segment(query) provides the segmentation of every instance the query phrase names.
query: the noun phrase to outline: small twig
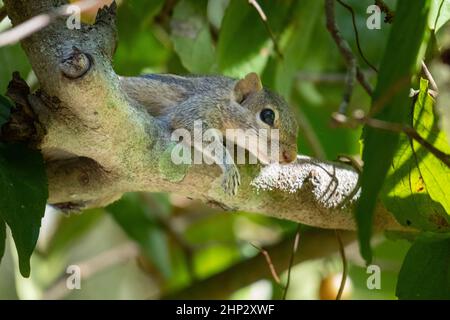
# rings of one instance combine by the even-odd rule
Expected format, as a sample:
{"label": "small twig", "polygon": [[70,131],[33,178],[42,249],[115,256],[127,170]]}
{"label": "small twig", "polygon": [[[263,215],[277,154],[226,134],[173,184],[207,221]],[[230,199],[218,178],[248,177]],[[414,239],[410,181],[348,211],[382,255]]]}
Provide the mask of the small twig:
{"label": "small twig", "polygon": [[439,6],[437,14],[434,22],[433,27],[434,32],[436,32],[437,22],[438,24],[439,19],[441,16],[442,9],[444,4],[446,0],[441,0],[441,2]]}
{"label": "small twig", "polygon": [[[251,258],[243,260],[231,266],[227,269],[201,280],[194,285],[185,287],[177,291],[167,292],[163,293],[163,299],[173,299],[177,300],[192,299],[228,299],[233,292],[267,276],[267,268],[265,258],[261,255],[256,255]],[[320,259],[337,253],[336,239],[334,230],[312,230],[304,233],[301,243],[301,248],[295,255],[292,265],[316,259]],[[292,237],[287,237],[277,244],[265,249],[271,252],[271,260],[279,273],[284,272],[289,267],[287,263],[292,253]],[[344,245],[352,244],[356,239],[356,234],[352,232],[341,231],[341,235]]]}
{"label": "small twig", "polygon": [[344,115],[336,113],[332,115],[333,120],[338,124],[344,125],[348,125],[351,127],[360,124],[366,125],[373,128],[397,133],[403,133],[420,144],[420,145],[426,149],[450,168],[450,155],[436,148],[430,143],[422,137],[420,135],[414,128],[401,124],[388,122],[378,119],[367,117],[362,110],[356,110],[354,113],[352,118],[349,118]]}
{"label": "small twig", "polygon": [[254,247],[262,254],[263,254],[269,267],[271,274],[276,283],[280,285],[281,283],[280,277],[278,275],[276,271],[273,263],[268,251],[256,245],[257,244],[249,243]]}
{"label": "small twig", "polygon": [[301,226],[302,225],[298,224],[295,237],[293,246],[290,258],[288,269],[287,279],[283,294],[282,300],[285,300],[287,295],[288,290],[290,285],[291,271],[294,262],[294,258],[297,251],[300,237],[300,232]]}
{"label": "small twig", "polygon": [[404,125],[399,124],[395,124],[372,118],[365,119],[367,120],[362,119],[365,123],[371,127],[393,132],[402,132],[408,136],[409,138],[414,140],[424,147],[436,157],[439,159],[450,168],[450,155],[445,153],[440,150],[436,148],[430,143],[422,137],[420,135],[415,129]]}
{"label": "small twig", "polygon": [[422,59],[422,70],[425,76],[429,82],[432,90],[438,93],[439,92],[438,87],[432,75],[424,61]]}
{"label": "small twig", "polygon": [[358,80],[360,84],[369,96],[372,96],[373,94],[373,89],[371,85],[362,71],[358,66],[357,71],[357,80]]}
{"label": "small twig", "polygon": [[347,71],[346,88],[345,87],[343,98],[339,108],[339,112],[346,115],[347,108],[350,102],[354,87],[357,74],[357,62],[354,56],[349,44],[342,36],[338,28],[337,24],[335,20],[335,9],[334,0],[325,0],[325,7],[327,26],[328,30],[332,36],[338,48],[346,63],[347,67]]}
{"label": "small twig", "polygon": [[345,163],[349,163],[358,173],[358,179],[351,193],[348,194],[345,198],[338,206],[339,210],[345,207],[346,205],[352,201],[358,193],[360,189],[360,179],[363,169],[363,164],[361,159],[355,159],[355,157],[344,155],[339,155],[338,157],[338,161]]}
{"label": "small twig", "polygon": [[373,93],[373,90],[370,84],[358,66],[356,58],[354,56],[349,44],[342,36],[339,30],[335,19],[334,0],[325,0],[325,8],[327,28],[330,33],[331,34],[347,65],[347,72],[346,89],[344,93],[344,97],[340,107],[340,112],[344,114],[348,105],[354,88],[355,78],[358,80],[361,85],[371,97]]}
{"label": "small twig", "polygon": [[98,4],[100,0],[82,0],[68,5],[64,5],[54,10],[54,11],[38,15],[10,29],[0,33],[0,47],[8,45],[14,44],[40,30],[44,28],[54,21],[57,17],[66,16],[71,14],[68,9],[72,6],[78,6],[81,12],[84,12],[95,8]]}
{"label": "small twig", "polygon": [[261,18],[264,22],[267,22],[267,17],[259,4],[256,0],[248,0],[251,5],[256,9]]}
{"label": "small twig", "polygon": [[360,55],[361,57],[364,61],[371,69],[377,73],[378,73],[378,69],[366,58],[362,50],[361,43],[360,45],[359,33],[357,28],[356,21],[355,13],[352,7],[341,0],[337,0],[338,3],[345,8],[351,13],[352,18],[352,22],[356,40],[357,47]]}
{"label": "small twig", "polygon": [[338,241],[339,246],[339,250],[341,257],[343,268],[342,277],[340,285],[336,298],[336,300],[341,300],[342,295],[345,288],[346,281],[348,273],[348,267],[347,262],[344,245],[338,230],[335,230],[336,237]]}
{"label": "small twig", "polygon": [[337,161],[341,161],[340,162],[349,164],[359,173],[357,174],[361,174],[363,170],[363,164],[361,159],[354,156],[339,154],[338,157]]}
{"label": "small twig", "polygon": [[248,3],[254,7],[258,13],[272,41],[274,48],[275,52],[276,52],[280,59],[283,59],[283,55],[278,44],[278,42],[275,35],[272,30],[268,22],[267,16],[266,15],[261,7],[257,1],[258,0],[248,0]]}
{"label": "small twig", "polygon": [[393,83],[378,97],[372,101],[372,105],[368,113],[368,117],[373,117],[381,112],[392,99],[394,99],[395,95],[400,94],[405,94],[400,92],[410,85],[410,77],[401,77]]}

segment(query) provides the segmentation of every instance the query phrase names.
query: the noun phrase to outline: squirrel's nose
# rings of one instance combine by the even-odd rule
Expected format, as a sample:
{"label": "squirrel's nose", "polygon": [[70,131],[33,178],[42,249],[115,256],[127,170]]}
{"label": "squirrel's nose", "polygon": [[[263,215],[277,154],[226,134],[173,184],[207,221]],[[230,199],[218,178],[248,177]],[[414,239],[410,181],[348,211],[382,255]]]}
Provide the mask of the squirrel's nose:
{"label": "squirrel's nose", "polygon": [[297,153],[294,149],[294,151],[290,151],[284,150],[282,153],[282,159],[284,163],[290,163],[296,160],[297,158]]}

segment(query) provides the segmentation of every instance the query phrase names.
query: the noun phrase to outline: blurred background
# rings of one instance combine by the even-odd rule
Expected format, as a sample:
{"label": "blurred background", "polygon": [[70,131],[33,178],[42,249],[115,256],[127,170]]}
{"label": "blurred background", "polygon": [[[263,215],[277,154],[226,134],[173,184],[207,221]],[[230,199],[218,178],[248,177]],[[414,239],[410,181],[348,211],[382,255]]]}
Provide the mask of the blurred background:
{"label": "blurred background", "polygon": [[[0,299],[155,299],[175,297],[241,299],[278,299],[283,297],[296,234],[299,234],[297,254],[292,264],[286,299],[335,299],[343,270],[337,239],[333,230],[319,230],[246,212],[224,212],[176,195],[160,194],[127,194],[118,202],[103,209],[89,210],[80,214],[66,216],[50,207],[46,211],[37,248],[32,259],[32,273],[29,279],[22,278],[19,273],[12,239],[0,266]],[[333,161],[340,155],[359,155],[360,130],[336,129],[330,125],[330,114],[337,110],[342,98],[345,75],[345,64],[325,26],[323,0],[296,0],[258,1],[267,18],[265,25],[256,9],[245,0],[124,0],[118,2],[118,24],[119,41],[114,60],[115,71],[122,75],[136,75],[145,73],[218,74],[240,77],[251,71],[261,74],[264,85],[284,95],[296,112],[301,128],[298,144],[301,153]],[[387,239],[386,235],[377,235],[374,239],[376,265],[381,268],[381,289],[371,290],[367,288],[368,274],[352,234],[342,233],[349,265],[349,274],[343,299],[393,299],[398,272],[410,243],[404,240]],[[391,25],[382,21],[380,29],[370,30],[366,27],[367,9],[373,0],[345,0],[355,11],[361,46],[367,59],[377,67],[382,56]],[[0,91],[4,93],[13,71],[19,71],[33,89],[39,86],[20,44],[0,48]],[[336,17],[341,32],[357,54],[355,33],[350,12],[336,3]],[[66,285],[67,267],[75,265],[81,269],[81,289],[69,290]],[[367,110],[371,103],[368,96],[358,85],[352,98],[350,109],[360,108]],[[358,55],[362,69],[373,84],[376,79],[374,72]],[[94,12],[83,14],[84,22],[92,21]],[[6,18],[0,25],[0,31],[10,26]],[[394,10],[396,1],[384,1]]]}

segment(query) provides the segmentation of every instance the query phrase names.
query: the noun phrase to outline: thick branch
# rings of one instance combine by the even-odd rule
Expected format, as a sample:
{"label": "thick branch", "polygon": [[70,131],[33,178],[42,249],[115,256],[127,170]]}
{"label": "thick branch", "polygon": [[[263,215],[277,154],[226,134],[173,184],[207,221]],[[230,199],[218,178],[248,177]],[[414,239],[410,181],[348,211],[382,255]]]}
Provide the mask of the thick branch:
{"label": "thick branch", "polygon": [[[359,193],[355,191],[358,175],[352,168],[341,164],[321,162],[304,156],[299,157],[297,163],[283,166],[273,165],[264,168],[254,165],[240,166],[242,184],[236,197],[227,196],[222,192],[220,171],[217,167],[208,165],[176,166],[171,160],[170,153],[174,143],[169,140],[170,133],[164,124],[148,115],[143,108],[131,101],[119,86],[119,79],[111,67],[111,58],[114,52],[116,37],[113,9],[101,11],[94,26],[84,26],[79,30],[68,30],[64,18],[59,18],[51,25],[26,39],[22,43],[41,85],[41,92],[26,97],[34,111],[38,114],[40,125],[45,129],[39,145],[47,161],[49,181],[50,203],[89,207],[106,205],[125,192],[136,191],[163,191],[181,194],[230,209],[264,213],[279,218],[324,228],[355,229],[351,208]],[[37,1],[19,0],[5,0],[8,13],[15,25],[39,13],[54,10],[55,2],[61,6],[66,1],[44,0]],[[378,229],[404,230],[383,207],[379,205],[374,225]]]}

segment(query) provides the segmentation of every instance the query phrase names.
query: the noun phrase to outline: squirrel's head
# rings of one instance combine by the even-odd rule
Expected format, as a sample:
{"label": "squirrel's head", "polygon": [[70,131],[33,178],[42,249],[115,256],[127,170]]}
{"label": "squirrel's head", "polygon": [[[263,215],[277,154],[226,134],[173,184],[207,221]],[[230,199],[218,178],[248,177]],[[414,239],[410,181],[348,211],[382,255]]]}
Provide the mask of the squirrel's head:
{"label": "squirrel's head", "polygon": [[[271,162],[278,161],[282,163],[289,163],[297,160],[297,143],[298,125],[295,115],[286,102],[281,96],[263,87],[259,76],[255,73],[250,73],[242,79],[236,82],[234,90],[234,94],[236,101],[243,107],[248,110],[250,115],[251,127],[256,130],[262,132],[267,132],[268,136],[267,140],[269,144],[268,148],[269,152],[266,152],[266,162]],[[279,154],[270,157],[271,143],[278,143]],[[259,160],[264,160],[264,154],[262,157],[258,156]],[[262,150],[258,150],[261,156]],[[274,138],[278,135],[279,139]],[[258,134],[259,139],[261,134]]]}

